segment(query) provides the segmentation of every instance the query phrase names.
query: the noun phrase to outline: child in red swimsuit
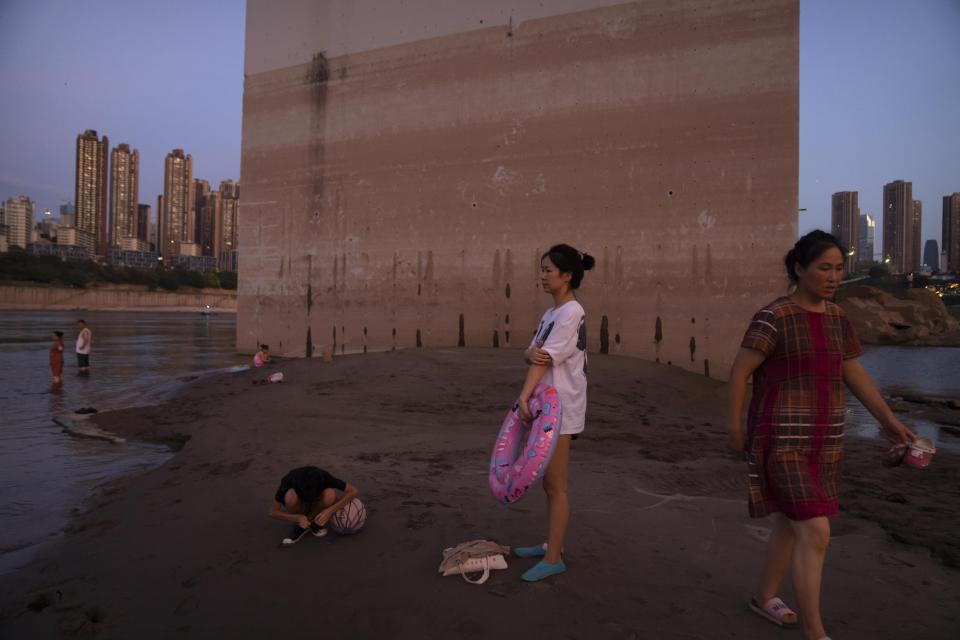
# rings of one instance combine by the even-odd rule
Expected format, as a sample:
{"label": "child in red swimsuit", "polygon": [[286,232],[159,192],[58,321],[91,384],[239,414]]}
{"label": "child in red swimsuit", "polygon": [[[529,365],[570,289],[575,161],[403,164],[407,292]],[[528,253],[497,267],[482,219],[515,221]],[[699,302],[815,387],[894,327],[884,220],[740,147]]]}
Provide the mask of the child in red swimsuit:
{"label": "child in red swimsuit", "polygon": [[63,354],[64,344],[62,338],[64,332],[58,331],[54,331],[52,335],[53,341],[49,351],[49,360],[54,383],[61,383],[64,361]]}

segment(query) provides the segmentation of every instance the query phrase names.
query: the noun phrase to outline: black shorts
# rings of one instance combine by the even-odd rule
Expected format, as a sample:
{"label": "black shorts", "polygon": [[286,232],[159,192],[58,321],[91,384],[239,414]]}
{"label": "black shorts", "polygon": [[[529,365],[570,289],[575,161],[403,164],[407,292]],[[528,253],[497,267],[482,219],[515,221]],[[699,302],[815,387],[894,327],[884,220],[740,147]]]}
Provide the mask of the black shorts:
{"label": "black shorts", "polygon": [[79,368],[89,368],[89,354],[85,354],[77,353],[77,360]]}

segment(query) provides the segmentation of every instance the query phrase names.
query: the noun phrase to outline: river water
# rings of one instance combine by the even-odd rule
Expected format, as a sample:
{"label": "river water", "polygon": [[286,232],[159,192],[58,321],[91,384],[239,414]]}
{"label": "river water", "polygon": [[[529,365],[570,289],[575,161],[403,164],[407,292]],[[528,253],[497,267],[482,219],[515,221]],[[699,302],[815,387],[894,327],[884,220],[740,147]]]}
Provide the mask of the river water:
{"label": "river water", "polygon": [[[185,383],[181,378],[223,369],[248,360],[235,354],[235,314],[116,312],[1,311],[0,316],[0,528],[0,574],[8,572],[31,558],[40,544],[60,537],[72,512],[80,506],[96,486],[116,476],[155,467],[171,455],[165,446],[141,443],[114,444],[68,436],[52,420],[54,416],[70,415],[82,406],[105,410],[158,403]],[[78,377],[74,351],[77,317],[85,319],[93,334],[90,376]],[[64,384],[53,386],[47,357],[53,330],[64,331]]]}
{"label": "river water", "polygon": [[[0,312],[0,542],[0,574],[11,572],[30,559],[43,544],[59,539],[70,517],[98,485],[121,475],[157,466],[172,454],[163,446],[140,443],[113,444],[71,437],[52,421],[53,417],[72,414],[78,408],[91,406],[101,410],[159,403],[194,376],[222,370],[249,360],[235,354],[235,318],[234,314],[87,312],[81,314],[94,333],[90,377],[77,376],[74,352],[77,312]],[[868,347],[861,361],[882,390],[892,389],[960,398],[960,348]],[[59,387],[51,385],[47,354],[52,330],[65,331],[65,382]],[[877,424],[848,393],[848,433],[877,438]],[[923,421],[908,421],[921,435],[933,439],[939,448],[960,451],[960,439],[941,432],[935,424]]]}

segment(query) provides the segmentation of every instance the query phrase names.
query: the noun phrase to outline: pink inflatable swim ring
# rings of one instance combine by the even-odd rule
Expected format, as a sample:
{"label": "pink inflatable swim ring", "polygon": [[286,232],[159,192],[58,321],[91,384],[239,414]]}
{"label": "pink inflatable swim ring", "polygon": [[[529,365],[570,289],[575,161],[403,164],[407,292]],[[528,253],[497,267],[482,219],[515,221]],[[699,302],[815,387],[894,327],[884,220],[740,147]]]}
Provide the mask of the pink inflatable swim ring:
{"label": "pink inflatable swim ring", "polygon": [[540,383],[535,389],[529,401],[529,409],[534,418],[525,441],[523,440],[526,430],[520,419],[519,405],[515,405],[508,413],[502,424],[492,452],[489,474],[489,486],[495,498],[506,505],[517,501],[525,492],[545,471],[552,457],[558,440],[561,421],[561,407],[559,395],[554,387]]}

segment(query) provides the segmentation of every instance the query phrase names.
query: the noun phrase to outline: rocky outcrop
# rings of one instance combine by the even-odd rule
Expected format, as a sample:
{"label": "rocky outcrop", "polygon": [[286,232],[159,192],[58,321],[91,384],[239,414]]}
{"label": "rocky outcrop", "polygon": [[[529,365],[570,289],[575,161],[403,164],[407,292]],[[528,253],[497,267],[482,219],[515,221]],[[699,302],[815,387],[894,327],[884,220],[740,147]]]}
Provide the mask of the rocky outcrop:
{"label": "rocky outcrop", "polygon": [[837,297],[837,301],[851,320],[861,341],[868,344],[899,344],[960,346],[960,322],[949,314],[941,300],[931,291],[920,288],[908,289],[896,295],[891,294],[874,287],[863,285],[857,285],[842,288]]}

